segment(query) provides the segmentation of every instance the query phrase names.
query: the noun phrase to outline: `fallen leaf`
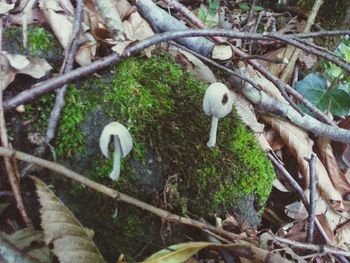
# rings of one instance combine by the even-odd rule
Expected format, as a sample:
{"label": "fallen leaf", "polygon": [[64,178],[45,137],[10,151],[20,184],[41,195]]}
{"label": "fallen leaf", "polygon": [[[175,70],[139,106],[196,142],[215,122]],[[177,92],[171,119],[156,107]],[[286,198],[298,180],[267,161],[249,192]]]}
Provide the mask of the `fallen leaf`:
{"label": "fallen leaf", "polygon": [[26,66],[26,67],[19,71],[17,72],[19,73],[29,75],[33,77],[34,78],[41,78],[47,74],[52,68],[48,62],[44,59],[38,58],[30,58],[30,64]]}
{"label": "fallen leaf", "polygon": [[53,262],[53,258],[50,254],[49,248],[45,245],[44,240],[44,236],[43,231],[40,231],[33,228],[26,228],[17,231],[11,234],[2,233],[8,240],[16,246],[19,250],[24,251],[28,255],[37,260],[41,263],[46,263]]}
{"label": "fallen leaf", "polygon": [[314,55],[303,50],[301,50],[299,55],[298,59],[302,66],[307,70],[311,69],[312,67],[316,65],[317,61],[317,56]]}
{"label": "fallen leaf", "polygon": [[53,244],[53,251],[61,263],[73,263],[71,262],[80,263],[94,263],[105,262],[103,258],[93,242],[84,228],[71,212],[47,186],[46,184],[36,177],[31,177],[35,184],[37,189],[37,192],[41,206],[40,212],[42,221],[41,225],[44,230],[46,244]]}
{"label": "fallen leaf", "polygon": [[271,150],[271,147],[268,141],[267,141],[263,131],[265,126],[261,123],[259,123],[255,114],[254,108],[250,102],[243,96],[242,95],[231,90],[232,97],[234,101],[234,104],[236,111],[245,125],[246,125],[253,131],[254,135],[258,142],[260,146],[264,151],[268,151]]}
{"label": "fallen leaf", "polygon": [[169,53],[173,56],[174,56],[176,61],[181,60],[181,64],[190,72],[198,78],[206,82],[207,83],[212,83],[217,82],[217,80],[214,74],[208,66],[206,65],[199,59],[190,53],[180,49],[172,45],[169,48]]}
{"label": "fallen leaf", "polygon": [[[73,29],[74,12],[74,8],[70,1],[66,0],[40,0],[39,5],[51,27],[55,35],[64,49],[66,49],[71,41]],[[80,47],[76,55],[75,59],[79,64],[83,66],[91,63],[92,59],[96,52],[97,43],[91,33],[89,33],[90,29],[88,25],[82,22],[82,32],[80,35],[79,39],[84,45]]]}
{"label": "fallen leaf", "polygon": [[[289,49],[284,47],[266,54],[265,53],[264,58],[266,58],[270,60],[283,61],[281,60],[286,59],[289,61],[293,53],[293,50],[289,48]],[[279,77],[280,73],[283,71],[287,64],[281,63],[272,63],[261,59],[260,63],[269,69],[269,70],[274,76]]]}
{"label": "fallen leaf", "polygon": [[107,27],[112,34],[114,40],[117,41],[123,41],[125,40],[124,29],[122,21],[117,8],[116,2],[112,0],[106,0],[102,1],[98,0],[94,0],[94,3],[97,8],[100,12],[101,15],[104,19],[106,23]]}
{"label": "fallen leaf", "polygon": [[347,223],[338,229],[337,228],[335,236],[331,244],[333,245],[346,250],[350,250],[350,222]]}
{"label": "fallen leaf", "polygon": [[321,158],[322,162],[325,166],[332,181],[335,187],[339,193],[343,196],[350,193],[350,185],[345,175],[340,169],[333,153],[333,150],[329,139],[324,137],[318,137],[316,141],[316,144],[318,148]]}
{"label": "fallen leaf", "polygon": [[[305,188],[308,188],[310,180],[309,177],[309,163],[303,158],[309,158],[313,152],[313,146],[314,142],[311,140],[306,132],[300,128],[288,122],[278,118],[274,118],[267,116],[263,116],[263,120],[272,126],[272,128],[276,130],[289,149],[292,154],[297,160],[299,169],[304,176]],[[342,198],[339,192],[335,189],[333,184],[328,175],[327,171],[321,162],[317,157],[316,165],[316,169],[318,178],[318,182],[317,186],[321,193],[324,197],[332,206],[334,210],[339,212],[345,210],[342,202]]]}
{"label": "fallen leaf", "polygon": [[1,1],[0,4],[0,15],[3,15],[7,13],[14,8],[15,4],[16,3],[9,4],[5,2]]}
{"label": "fallen leaf", "polygon": [[[14,80],[15,76],[19,73],[29,75],[35,78],[40,78],[46,75],[52,68],[48,62],[44,59],[38,58],[27,58],[23,56],[19,55],[13,55],[4,51],[0,54],[0,58],[1,72],[4,74],[1,74],[0,78],[2,78],[2,90],[6,89],[9,84]],[[18,68],[14,68],[11,64],[9,57],[12,61],[12,64]],[[25,67],[19,65],[22,60]]]}
{"label": "fallen leaf", "polygon": [[1,88],[2,90],[6,89],[9,84],[14,80],[16,74],[16,70],[13,68],[11,66],[6,56],[1,53],[0,54],[0,82]]}
{"label": "fallen leaf", "polygon": [[212,243],[206,242],[189,242],[187,243],[183,243],[174,245],[157,252],[145,260],[144,263],[148,263],[167,262],[171,263],[172,262],[184,262],[189,259],[199,251],[202,249],[212,245]]}
{"label": "fallen leaf", "polygon": [[278,132],[273,129],[269,129],[265,131],[264,132],[265,137],[273,151],[277,151],[281,149],[285,144],[281,138],[278,134]]}
{"label": "fallen leaf", "polygon": [[29,65],[30,63],[28,59],[24,56],[19,54],[10,54],[4,51],[3,50],[3,55],[5,55],[9,62],[11,66],[15,69],[19,70],[23,69]]}

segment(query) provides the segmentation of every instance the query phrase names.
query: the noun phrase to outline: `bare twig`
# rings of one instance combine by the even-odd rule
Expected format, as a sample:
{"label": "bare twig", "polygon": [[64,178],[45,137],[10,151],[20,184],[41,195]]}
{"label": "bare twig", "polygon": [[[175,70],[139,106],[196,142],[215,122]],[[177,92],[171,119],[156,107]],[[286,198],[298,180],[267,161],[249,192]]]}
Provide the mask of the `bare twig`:
{"label": "bare twig", "polygon": [[[8,176],[9,181],[16,201],[17,207],[24,221],[27,226],[32,226],[31,220],[28,217],[24,207],[20,189],[18,171],[16,166],[11,164],[10,158],[4,158],[6,171]],[[3,91],[5,88],[3,80],[6,78],[5,73],[5,56],[0,55],[0,137],[2,146],[6,148],[10,148],[7,135],[7,131],[4,113],[3,106]],[[2,17],[0,17],[0,28],[0,33],[2,33]],[[2,35],[0,35],[0,39],[2,39]],[[0,54],[1,54],[2,50],[0,48]]]}
{"label": "bare twig", "polygon": [[[116,63],[127,57],[157,43],[173,40],[182,37],[219,35],[244,39],[266,39],[266,36],[259,34],[251,34],[243,33],[227,30],[186,30],[184,31],[169,32],[156,35],[144,41],[138,43],[126,50],[123,57],[113,54],[91,64],[71,72],[73,74],[64,74],[62,78],[58,77],[52,79],[39,85],[34,88],[24,91],[8,101],[4,102],[4,109],[6,110],[17,107],[18,105],[23,104],[42,94],[46,93],[54,89],[67,83],[78,79],[82,76],[93,73],[112,64]],[[285,90],[292,95],[305,106],[321,120],[329,124],[334,125],[334,124],[328,117],[306,100],[296,91],[288,85],[271,74],[269,71],[254,60],[248,60],[248,63],[276,85],[281,92],[288,99],[284,90]],[[243,58],[247,55],[239,49],[235,47],[233,47],[235,53]],[[281,41],[293,41],[300,45],[300,42],[292,40],[283,36]],[[277,33],[273,35],[279,37]]]}
{"label": "bare twig", "polygon": [[[288,182],[296,192],[304,205],[307,211],[309,211],[309,203],[305,195],[303,190],[299,185],[284,167],[279,160],[276,159],[273,154],[269,153],[268,152],[268,157],[274,165],[281,173]],[[315,218],[315,220],[316,226],[322,237],[326,243],[330,243],[330,240],[322,226],[317,218]]]}
{"label": "bare twig", "polygon": [[143,209],[171,222],[179,223],[192,226],[201,229],[206,229],[223,236],[231,240],[238,240],[250,242],[250,243],[254,242],[241,236],[215,227],[189,218],[179,216],[148,204],[139,200],[117,191],[95,182],[77,173],[70,170],[62,165],[39,158],[25,153],[2,147],[0,147],[0,156],[14,158],[23,161],[35,164],[56,172],[93,189],[118,201],[121,201]]}
{"label": "bare twig", "polygon": [[223,70],[232,75],[238,78],[247,82],[252,85],[255,89],[260,90],[260,89],[254,82],[247,78],[239,74],[225,66],[221,64],[217,63],[217,62],[202,55],[188,48],[176,43],[177,42],[172,42],[173,45],[183,50],[192,54],[197,57],[203,61],[207,62],[216,67]]}
{"label": "bare twig", "polygon": [[[121,61],[129,56],[138,52],[150,46],[164,41],[168,41],[180,37],[184,37],[201,34],[214,34],[212,30],[185,30],[187,31],[169,32],[156,35],[144,41],[138,43],[126,49],[125,54],[121,56],[113,54],[92,63],[88,65],[71,71],[67,73],[44,82],[39,85],[20,93],[16,96],[3,104],[6,109],[14,108],[21,104],[25,103],[38,96],[53,90],[65,84],[76,80],[82,77],[95,72],[101,69]],[[334,127],[319,122],[308,114],[303,117],[298,116],[293,112],[284,107],[281,103],[274,105],[275,101],[268,99],[266,94],[262,96],[270,101],[266,108],[276,114],[292,119],[295,124],[315,133],[332,139],[333,140],[348,143],[350,142],[350,131],[338,127],[323,114],[291,87],[272,75],[269,71],[254,60],[248,60],[250,64],[257,68],[267,79],[273,82],[282,89],[286,88],[286,90],[302,103],[309,106],[309,109],[313,112],[317,112],[319,117],[324,117],[325,123],[332,123]],[[227,31],[238,37],[242,37],[241,33],[237,32]],[[245,56],[245,53],[238,49],[236,51],[237,55]],[[255,103],[260,102],[257,99]],[[218,33],[215,29],[215,34]],[[260,38],[262,36],[258,34]]]}
{"label": "bare twig", "polygon": [[296,248],[304,249],[312,251],[319,253],[327,253],[335,255],[337,255],[345,257],[350,257],[350,252],[335,247],[322,245],[310,244],[303,243],[280,237],[271,233],[269,233],[272,237],[272,239],[279,242],[284,243]]}
{"label": "bare twig", "polygon": [[[179,1],[171,0],[164,0],[162,1],[168,5],[168,6],[173,8],[177,11],[179,12],[187,18],[188,20],[199,28],[202,29],[206,29],[207,27],[196,15],[185,6],[178,2]],[[214,36],[212,36],[212,39],[216,41],[218,43],[222,43],[226,42],[226,40],[220,37]]]}
{"label": "bare twig", "polygon": [[[47,148],[51,143],[55,135],[57,128],[61,111],[64,106],[65,102],[65,96],[67,89],[68,84],[64,84],[62,87],[56,90],[55,104],[50,114],[50,117],[48,121],[48,126],[46,131],[45,140],[43,144],[38,147],[34,150],[36,156],[43,156],[45,153]],[[63,74],[69,72],[73,67],[74,59],[79,47],[79,35],[80,31],[82,14],[83,6],[83,0],[78,0],[76,7],[75,16],[72,33],[71,37],[70,42],[65,51],[65,59],[61,67],[60,72]],[[25,176],[32,170],[32,166],[33,165],[29,164],[23,168],[21,172],[21,176]]]}
{"label": "bare twig", "polygon": [[[74,59],[79,47],[78,43],[82,17],[83,4],[83,0],[77,0],[76,11],[73,27],[73,31],[71,37],[70,43],[67,48],[65,52],[65,62],[63,67],[61,70],[62,73],[66,73],[70,71],[73,67]],[[45,143],[49,144],[54,137],[56,130],[58,122],[59,117],[62,109],[64,105],[64,98],[66,93],[67,87],[66,83],[62,88],[58,89],[57,92],[54,108],[51,112],[48,126],[46,134]]]}
{"label": "bare twig", "polygon": [[294,69],[292,82],[291,86],[293,86],[291,87],[295,89],[296,87],[296,83],[298,82],[299,74],[299,67],[296,65]]}
{"label": "bare twig", "polygon": [[[302,119],[295,111],[293,114],[293,111],[289,105],[269,96],[260,89],[253,81],[248,78],[237,73],[231,69],[214,61],[195,52],[187,48],[177,44],[175,45],[196,56],[202,60],[216,67],[221,69],[230,74],[249,83],[254,89],[249,88],[246,84],[241,90],[251,102],[257,106],[261,110],[266,111],[291,120],[295,124],[316,134],[320,136],[331,137],[335,140],[340,140],[345,139],[350,141],[350,135],[344,135],[350,133],[346,130],[342,130],[337,127],[326,125],[320,122],[308,115],[305,115]],[[233,86],[237,88],[241,86],[237,81],[234,81]]]}
{"label": "bare twig", "polygon": [[313,240],[314,228],[315,221],[316,215],[316,186],[317,182],[316,167],[316,155],[312,152],[310,159],[304,158],[309,162],[310,180],[310,197],[309,195],[310,202],[310,206],[308,211],[309,215],[308,218],[307,239],[306,241],[311,244]]}

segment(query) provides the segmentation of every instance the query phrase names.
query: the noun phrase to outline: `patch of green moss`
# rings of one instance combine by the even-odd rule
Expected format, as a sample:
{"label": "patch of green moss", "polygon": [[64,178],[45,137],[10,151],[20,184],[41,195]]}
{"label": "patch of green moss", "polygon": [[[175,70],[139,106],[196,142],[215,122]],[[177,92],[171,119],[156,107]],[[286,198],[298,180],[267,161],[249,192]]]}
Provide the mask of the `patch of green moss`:
{"label": "patch of green moss", "polygon": [[13,50],[7,50],[11,53],[18,53],[18,52],[30,57],[37,57],[44,58],[54,63],[62,57],[62,50],[54,36],[54,35],[47,30],[43,27],[31,26],[28,27],[27,35],[28,43],[28,48],[24,50],[23,43],[22,27],[18,27],[12,26],[4,30],[4,39],[10,42],[12,46]]}
{"label": "patch of green moss", "polygon": [[[139,58],[131,58],[106,72],[101,79],[90,78],[84,82],[69,87],[66,104],[57,134],[55,148],[59,158],[84,154],[84,138],[81,128],[81,124],[88,114],[95,109],[101,107],[105,114],[113,120],[118,121],[128,128],[133,138],[134,148],[131,154],[122,161],[122,173],[118,182],[112,185],[124,192],[140,197],[141,190],[134,186],[135,173],[129,163],[134,157],[141,163],[145,162],[146,155],[151,151],[162,159],[164,180],[173,175],[178,178],[177,183],[171,186],[171,205],[175,211],[184,214],[188,213],[200,216],[214,212],[221,213],[234,209],[236,200],[253,194],[256,198],[256,208],[261,210],[270,192],[274,175],[273,168],[255,141],[254,137],[244,126],[234,112],[225,118],[219,120],[217,147],[210,149],[205,145],[209,135],[211,118],[205,115],[202,110],[202,101],[207,85],[195,79],[174,63],[172,58],[160,54],[149,59]],[[112,162],[100,156],[93,156],[93,170],[85,172],[90,178],[104,183],[111,184],[107,176],[111,170]]]}

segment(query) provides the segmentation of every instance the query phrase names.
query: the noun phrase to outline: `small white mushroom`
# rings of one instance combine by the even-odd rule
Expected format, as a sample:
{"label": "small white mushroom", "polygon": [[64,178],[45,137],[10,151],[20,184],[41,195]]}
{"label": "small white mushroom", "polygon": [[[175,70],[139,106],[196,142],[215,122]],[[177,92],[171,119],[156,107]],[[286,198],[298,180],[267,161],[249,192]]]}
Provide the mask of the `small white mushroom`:
{"label": "small white mushroom", "polygon": [[224,117],[232,111],[233,101],[232,97],[228,88],[222,83],[217,82],[211,84],[206,90],[203,102],[203,109],[206,115],[212,116],[212,120],[211,125],[209,141],[207,142],[207,146],[211,148],[211,147],[215,147],[216,141],[217,129],[218,123],[218,119]]}
{"label": "small white mushroom", "polygon": [[99,143],[101,151],[102,151],[103,155],[109,158],[109,145],[113,135],[114,153],[114,160],[113,169],[110,175],[110,178],[115,181],[119,179],[120,171],[121,158],[126,156],[132,149],[132,138],[127,128],[118,122],[112,122],[105,126],[101,134]]}

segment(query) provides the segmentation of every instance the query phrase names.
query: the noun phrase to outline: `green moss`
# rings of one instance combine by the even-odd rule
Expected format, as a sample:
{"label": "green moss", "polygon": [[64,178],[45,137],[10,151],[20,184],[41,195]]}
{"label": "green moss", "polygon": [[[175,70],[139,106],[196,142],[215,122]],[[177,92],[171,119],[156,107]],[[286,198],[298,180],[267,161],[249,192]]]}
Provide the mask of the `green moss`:
{"label": "green moss", "polygon": [[[173,176],[177,177],[177,182],[169,186],[169,201],[175,212],[200,216],[210,213],[230,211],[235,208],[236,200],[254,195],[256,199],[255,205],[258,210],[262,208],[270,192],[274,175],[273,168],[255,141],[254,137],[244,126],[235,113],[219,121],[217,147],[209,150],[205,143],[208,139],[211,119],[202,112],[202,101],[207,85],[198,81],[185,72],[168,56],[160,55],[146,60],[142,58],[131,58],[112,68],[99,79],[90,78],[79,84],[80,88],[72,85],[69,87],[66,104],[56,138],[56,151],[59,157],[69,157],[84,155],[84,137],[81,126],[87,115],[97,108],[102,108],[103,112],[112,120],[121,122],[128,128],[133,138],[134,148],[131,154],[122,161],[122,174],[118,183],[111,183],[107,176],[111,170],[112,161],[98,156],[91,156],[94,169],[85,173],[92,179],[111,185],[124,192],[142,198],[142,191],[135,186],[135,174],[130,162],[134,159],[145,164],[147,155],[151,151],[161,159],[163,179]],[[42,111],[46,117],[51,108]],[[94,139],[98,141],[98,135]]]}
{"label": "green moss", "polygon": [[[13,26],[4,30],[5,49],[11,53],[20,53],[27,56],[32,57],[38,57],[47,59],[50,62],[57,63],[62,57],[62,50],[54,36],[54,35],[47,30],[43,27],[31,26],[28,27],[27,37],[28,41],[28,48],[24,49],[23,45],[23,41],[22,28]],[[5,44],[8,40],[9,45]]]}
{"label": "green moss", "polygon": [[52,34],[51,34],[43,28],[37,27],[33,28],[31,28],[28,32],[28,40],[30,56],[31,56],[35,57],[40,56],[41,52],[47,52],[51,51],[55,49],[54,44],[56,41]]}

